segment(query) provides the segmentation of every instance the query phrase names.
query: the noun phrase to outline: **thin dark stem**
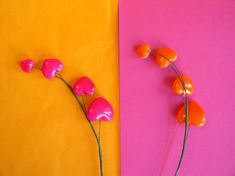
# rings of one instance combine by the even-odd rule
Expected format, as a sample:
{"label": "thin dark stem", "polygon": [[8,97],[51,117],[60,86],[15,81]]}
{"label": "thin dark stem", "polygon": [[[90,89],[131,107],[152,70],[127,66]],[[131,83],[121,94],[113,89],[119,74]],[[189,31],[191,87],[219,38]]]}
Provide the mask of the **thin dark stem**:
{"label": "thin dark stem", "polygon": [[76,95],[76,93],[75,95],[71,86],[68,82],[64,80],[62,76],[59,73],[56,77],[64,83],[69,89],[73,95],[77,102],[81,108],[91,128],[96,140],[98,147],[99,158],[100,168],[100,176],[103,176],[103,165],[102,152],[100,140],[97,134],[93,125],[89,119],[88,119],[85,108],[82,103]]}
{"label": "thin dark stem", "polygon": [[85,104],[83,96],[81,96],[83,106],[86,111],[86,104]]}
{"label": "thin dark stem", "polygon": [[189,105],[187,91],[185,85],[185,83],[182,76],[184,75],[182,73],[174,63],[170,61],[170,59],[166,57],[164,57],[166,56],[159,54],[163,57],[168,61],[170,62],[170,67],[172,68],[179,78],[181,83],[184,90],[185,113],[185,129],[184,136],[183,145],[180,158],[178,164],[175,174],[175,176],[177,176],[179,171],[182,164],[182,163],[186,149],[188,135],[189,133]]}
{"label": "thin dark stem", "polygon": [[99,138],[101,141],[101,128],[102,122],[103,121],[99,120],[99,124],[98,131]]}

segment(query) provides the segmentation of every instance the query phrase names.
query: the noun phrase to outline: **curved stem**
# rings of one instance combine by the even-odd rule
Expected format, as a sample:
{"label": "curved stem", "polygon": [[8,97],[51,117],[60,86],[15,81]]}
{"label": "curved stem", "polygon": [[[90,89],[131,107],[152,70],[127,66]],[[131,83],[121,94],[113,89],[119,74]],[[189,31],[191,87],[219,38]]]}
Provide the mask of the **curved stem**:
{"label": "curved stem", "polygon": [[81,108],[86,118],[86,119],[88,122],[95,137],[98,147],[99,158],[100,168],[100,176],[103,176],[103,165],[102,152],[100,140],[91,121],[89,120],[87,116],[86,111],[82,103],[76,95],[76,93],[75,95],[71,86],[68,82],[64,80],[62,76],[59,73],[56,77],[64,83],[69,89],[73,95],[77,102]]}
{"label": "curved stem", "polygon": [[101,141],[101,126],[102,122],[103,121],[99,120],[98,133],[99,138]]}
{"label": "curved stem", "polygon": [[83,107],[85,110],[86,112],[86,104],[85,104],[83,96],[81,96]]}
{"label": "curved stem", "polygon": [[158,54],[167,60],[169,62],[170,62],[170,67],[172,68],[179,78],[181,83],[184,90],[184,94],[185,110],[185,130],[184,134],[183,145],[180,157],[177,168],[175,174],[175,176],[177,176],[179,171],[182,164],[182,163],[186,149],[188,135],[189,133],[189,105],[187,92],[186,88],[185,83],[182,76],[183,76],[182,72],[180,71],[176,65],[172,62],[171,63],[170,59],[161,54]]}

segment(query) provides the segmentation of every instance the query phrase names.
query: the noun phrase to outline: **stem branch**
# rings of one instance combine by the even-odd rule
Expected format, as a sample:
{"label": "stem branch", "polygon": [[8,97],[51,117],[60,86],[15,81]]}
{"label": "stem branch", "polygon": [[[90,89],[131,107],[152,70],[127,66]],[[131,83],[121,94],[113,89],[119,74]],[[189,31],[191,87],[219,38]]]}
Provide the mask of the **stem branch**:
{"label": "stem branch", "polygon": [[175,174],[175,176],[177,176],[179,171],[182,164],[182,163],[186,149],[188,135],[189,133],[189,105],[187,91],[185,85],[185,83],[182,76],[184,75],[182,73],[174,63],[170,61],[170,59],[161,54],[158,55],[160,55],[164,58],[169,62],[170,62],[170,67],[172,68],[179,78],[181,83],[184,90],[184,96],[185,112],[185,130],[184,134],[183,145],[180,157],[177,168]]}
{"label": "stem branch", "polygon": [[73,95],[77,102],[81,108],[86,118],[86,119],[88,122],[95,137],[98,147],[99,158],[100,168],[100,176],[103,176],[103,165],[102,152],[100,140],[91,121],[88,118],[86,112],[86,110],[82,103],[73,91],[72,87],[71,86],[68,82],[63,79],[62,75],[58,74],[56,77],[64,83],[69,89]]}

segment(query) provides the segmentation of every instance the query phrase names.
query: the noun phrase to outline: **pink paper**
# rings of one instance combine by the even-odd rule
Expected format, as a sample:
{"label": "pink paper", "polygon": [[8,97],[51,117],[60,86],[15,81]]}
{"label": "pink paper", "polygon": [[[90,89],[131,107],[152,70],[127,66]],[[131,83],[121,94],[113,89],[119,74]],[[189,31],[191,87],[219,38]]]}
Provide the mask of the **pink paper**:
{"label": "pink paper", "polygon": [[183,101],[182,97],[174,95],[171,89],[171,84],[175,75],[170,69],[160,70],[153,59],[143,60],[138,58],[134,52],[134,47],[143,42],[151,44],[153,48],[170,47],[178,52],[179,57],[176,63],[185,74],[189,75],[194,82],[196,90],[191,97],[202,105],[207,115],[207,125],[202,128],[191,127],[190,131],[187,148],[180,175],[187,176],[235,176],[235,56],[235,2],[231,0],[177,0],[120,0],[120,65],[121,87],[121,150],[122,176],[172,176],[175,172],[181,150],[183,140],[184,126],[178,125],[175,116],[177,110]]}

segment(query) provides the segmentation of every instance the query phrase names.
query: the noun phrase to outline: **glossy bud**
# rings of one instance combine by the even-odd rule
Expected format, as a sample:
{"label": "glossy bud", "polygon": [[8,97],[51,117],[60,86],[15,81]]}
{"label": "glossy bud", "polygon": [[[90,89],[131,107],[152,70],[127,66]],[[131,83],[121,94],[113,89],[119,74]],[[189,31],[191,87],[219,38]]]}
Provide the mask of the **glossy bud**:
{"label": "glossy bud", "polygon": [[146,44],[141,44],[143,45],[139,45],[136,49],[136,52],[139,57],[143,58],[143,59],[148,57],[151,51],[151,49],[150,45]]}
{"label": "glossy bud", "polygon": [[78,79],[74,85],[73,90],[73,92],[77,95],[93,95],[95,92],[95,86],[91,79],[87,77],[82,77]]}
{"label": "glossy bud", "polygon": [[112,119],[114,115],[114,112],[112,106],[106,99],[102,97],[99,97],[94,100],[93,101],[90,105],[87,111],[87,115],[90,121],[96,121],[100,120],[107,121],[113,120]]}
{"label": "glossy bud", "polygon": [[35,61],[31,59],[25,59],[21,61],[20,64],[21,67],[24,72],[29,73],[33,71],[35,67]]}
{"label": "glossy bud", "polygon": [[167,68],[169,66],[170,62],[174,62],[177,58],[177,53],[173,50],[169,48],[159,48],[161,49],[157,49],[156,52],[155,58],[157,63],[158,64],[160,68]]}
{"label": "glossy bud", "polygon": [[[189,124],[192,125],[196,126],[197,127],[201,127],[205,125],[206,121],[206,117],[205,112],[202,108],[197,102],[193,101],[189,102]],[[185,106],[182,106],[179,111],[177,115],[177,119],[180,124],[186,123],[185,122],[185,116],[186,118],[185,111]]]}
{"label": "glossy bud", "polygon": [[49,79],[53,78],[62,71],[63,67],[63,65],[61,61],[57,59],[53,58],[48,58],[50,59],[46,59],[43,63],[42,67],[42,71],[44,76]]}
{"label": "glossy bud", "polygon": [[[184,95],[185,93],[184,87],[182,85],[181,80],[178,76],[173,83],[173,86],[172,87],[174,92],[179,95]],[[194,85],[192,81],[188,76],[184,75],[183,74],[182,79],[183,79],[186,90],[186,94],[190,95],[191,94],[194,92]]]}

